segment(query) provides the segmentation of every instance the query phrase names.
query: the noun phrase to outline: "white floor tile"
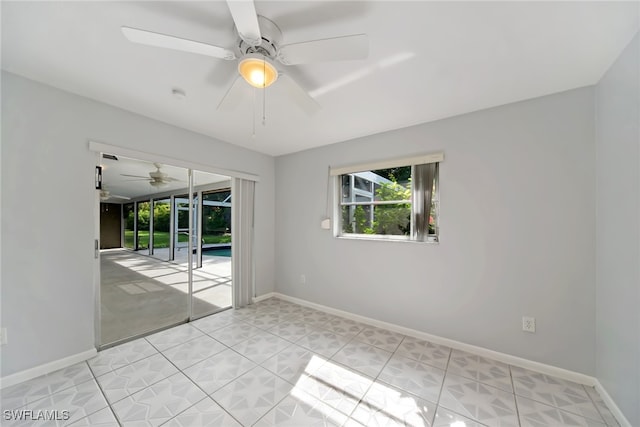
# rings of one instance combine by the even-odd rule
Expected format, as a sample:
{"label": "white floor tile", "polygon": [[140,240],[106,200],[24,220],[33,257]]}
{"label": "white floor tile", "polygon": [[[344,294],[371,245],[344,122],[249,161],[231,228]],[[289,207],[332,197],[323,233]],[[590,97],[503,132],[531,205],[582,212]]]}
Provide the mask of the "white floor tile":
{"label": "white floor tile", "polygon": [[73,422],[68,426],[72,427],[120,427],[111,409],[109,408],[105,408],[92,414],[77,421]]}
{"label": "white floor tile", "polygon": [[167,427],[242,427],[239,423],[212,399],[208,397],[189,408],[163,425]]}
{"label": "white floor tile", "polygon": [[9,410],[18,408],[43,398],[93,379],[93,375],[84,361],[66,368],[33,379],[1,390],[0,395],[1,408],[4,410]]}
{"label": "white floor tile", "polygon": [[160,354],[159,353],[108,373],[97,378],[99,385],[110,403],[112,404],[126,397],[152,385],[178,372],[175,366],[168,361],[165,357]]}
{"label": "white floor tile", "polygon": [[561,426],[600,427],[604,427],[605,423],[585,418],[533,400],[519,396],[516,396],[521,425],[521,427],[543,427],[556,425]]}
{"label": "white floor tile", "polygon": [[564,380],[517,367],[511,367],[515,392],[518,395],[532,399],[578,415],[598,421],[603,423],[603,420],[591,399],[582,385],[570,381]]}
{"label": "white floor tile", "polygon": [[302,321],[296,319],[292,320],[289,320],[271,327],[267,331],[291,342],[295,342],[312,332],[316,331],[316,329]]}
{"label": "white floor tile", "polygon": [[395,332],[380,328],[369,326],[361,331],[354,339],[378,347],[387,351],[393,352],[398,348],[404,337],[404,335]]}
{"label": "white floor tile", "polygon": [[209,395],[255,367],[256,364],[238,353],[230,349],[226,349],[221,352],[214,355],[184,370],[185,374],[202,389]]}
{"label": "white floor tile", "polygon": [[373,378],[364,375],[353,371],[341,365],[328,361],[311,373],[303,375],[296,383],[295,388],[296,392],[304,392],[324,402],[324,403],[346,415],[350,415],[373,382]]}
{"label": "white floor tile", "polygon": [[[12,426],[16,425],[25,426],[60,425],[66,425],[82,419],[108,406],[107,402],[101,392],[94,379],[86,382],[70,387],[37,401],[31,403],[20,409],[30,410],[34,413],[52,413],[57,411],[60,416],[58,422],[44,422],[37,419],[30,421],[3,423],[3,426]],[[68,411],[66,415],[61,412]]]}
{"label": "white floor tile", "polygon": [[327,361],[324,357],[318,355],[305,348],[294,345],[290,346],[265,361],[260,365],[287,381],[294,384],[305,374],[310,375]]}
{"label": "white floor tile", "polygon": [[511,426],[515,427],[519,426],[514,395],[491,386],[452,374],[447,373],[439,402],[439,405],[474,420],[487,425],[501,427]]}
{"label": "white floor tile", "polygon": [[336,334],[329,331],[321,330],[311,332],[311,333],[301,338],[300,340],[296,341],[296,344],[321,355],[326,358],[330,358],[349,342],[348,338]]}
{"label": "white floor tile", "polygon": [[287,320],[288,316],[277,312],[272,311],[268,312],[258,313],[255,315],[246,319],[245,321],[250,324],[259,328],[267,329],[283,322]]}
{"label": "white floor tile", "polygon": [[150,343],[160,351],[164,351],[177,345],[182,344],[193,339],[204,335],[204,333],[195,327],[189,324],[184,324],[146,337],[147,341]]}
{"label": "white floor tile", "polygon": [[325,329],[340,335],[348,337],[353,337],[357,335],[364,329],[368,327],[368,325],[349,319],[338,317],[334,317],[321,326]]}
{"label": "white floor tile", "polygon": [[252,425],[291,392],[293,386],[276,375],[261,367],[256,367],[212,394],[211,397],[237,420],[246,427]]}
{"label": "white floor tile", "polygon": [[229,325],[240,320],[233,315],[229,309],[227,311],[208,316],[197,320],[191,324],[200,330],[205,333],[210,333],[225,326]]}
{"label": "white floor tile", "polygon": [[98,376],[122,367],[157,353],[157,350],[143,338],[125,343],[99,352],[97,356],[89,360],[88,363],[95,376]]}
{"label": "white floor tile", "polygon": [[449,360],[449,356],[451,352],[450,348],[412,337],[406,336],[399,346],[396,354],[419,361],[441,369],[446,369]]}
{"label": "white floor tile", "polygon": [[486,425],[470,419],[447,409],[440,406],[437,409],[434,421],[433,422],[433,427],[487,427]]}
{"label": "white floor tile", "polygon": [[259,427],[279,426],[300,427],[342,426],[347,419],[345,415],[334,409],[317,399],[302,393],[295,393],[285,398],[259,420],[254,426]]}
{"label": "white floor tile", "polygon": [[204,335],[167,350],[163,351],[164,356],[166,357],[181,370],[185,369],[226,349],[227,347],[218,341],[208,336]]}
{"label": "white floor tile", "polygon": [[262,330],[243,321],[240,323],[235,323],[216,330],[211,335],[212,337],[228,346],[232,346],[241,342],[262,331]]}
{"label": "white floor tile", "polygon": [[380,374],[378,379],[388,384],[392,385],[431,402],[437,402],[442,385],[445,371],[419,362],[405,357],[393,355]]}
{"label": "white floor tile", "polygon": [[490,385],[508,392],[513,393],[510,370],[508,365],[497,361],[492,360],[470,353],[458,350],[453,350],[449,361],[448,372],[475,380]]}
{"label": "white floor tile", "polygon": [[585,390],[594,403],[603,419],[608,427],[619,427],[619,424],[600,396],[597,392],[594,387],[584,386]]}
{"label": "white floor tile", "polygon": [[380,382],[374,382],[352,414],[351,418],[366,426],[408,426],[415,427],[430,426],[435,414],[436,404],[425,400],[404,391]]}
{"label": "white floor tile", "polygon": [[112,405],[117,416],[124,425],[144,424],[153,426],[157,426],[167,421],[204,398],[206,395],[185,376],[181,373],[177,373]]}
{"label": "white floor tile", "polygon": [[248,339],[233,346],[232,349],[258,364],[262,362],[281,351],[293,344],[292,343],[277,336],[262,330]]}
{"label": "white floor tile", "polygon": [[333,356],[331,360],[339,363],[364,374],[371,377],[377,377],[391,356],[392,353],[364,343],[356,341],[352,341],[348,343]]}

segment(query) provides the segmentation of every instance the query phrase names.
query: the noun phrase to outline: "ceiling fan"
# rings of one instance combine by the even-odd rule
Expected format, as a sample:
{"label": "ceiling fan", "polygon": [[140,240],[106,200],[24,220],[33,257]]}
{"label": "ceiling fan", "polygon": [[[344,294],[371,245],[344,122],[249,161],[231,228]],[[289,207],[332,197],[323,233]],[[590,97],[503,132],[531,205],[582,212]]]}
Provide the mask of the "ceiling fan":
{"label": "ceiling fan", "polygon": [[218,108],[231,109],[238,103],[241,95],[242,80],[257,88],[265,88],[277,81],[292,101],[309,114],[316,112],[321,107],[293,78],[280,70],[275,65],[276,61],[285,66],[340,60],[365,59],[368,55],[368,38],[366,34],[357,34],[282,45],[282,32],[274,22],[256,13],[254,0],[226,0],[232,16],[238,38],[236,45],[232,49],[150,31],[124,26],[120,29],[131,42],[204,55],[229,61],[238,60],[238,75],[220,102]]}
{"label": "ceiling fan", "polygon": [[102,201],[106,201],[110,199],[115,199],[130,200],[130,197],[123,196],[112,194],[108,190],[104,188],[100,190],[100,200]]}
{"label": "ceiling fan", "polygon": [[168,185],[168,183],[181,180],[169,176],[167,173],[161,171],[162,164],[158,163],[154,163],[156,170],[148,173],[149,177],[141,176],[137,175],[121,174],[121,176],[129,177],[138,178],[142,180],[147,180],[151,186],[156,187],[160,187]]}

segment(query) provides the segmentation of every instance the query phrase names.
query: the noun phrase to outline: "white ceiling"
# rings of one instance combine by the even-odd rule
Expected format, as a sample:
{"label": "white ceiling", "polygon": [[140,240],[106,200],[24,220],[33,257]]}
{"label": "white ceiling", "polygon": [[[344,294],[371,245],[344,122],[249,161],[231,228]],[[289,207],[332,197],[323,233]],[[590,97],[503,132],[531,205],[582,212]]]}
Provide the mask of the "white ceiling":
{"label": "white ceiling", "polygon": [[[126,40],[119,28],[126,25],[231,48],[235,40],[232,18],[224,1],[173,2],[159,1],[107,2],[2,2],[2,66],[5,70],[137,113],[271,155],[279,155],[447,117],[596,83],[639,28],[638,2],[495,2],[359,1],[355,2],[307,1],[256,1],[256,12],[276,22],[283,33],[283,44],[364,32],[370,36],[369,59],[287,67],[279,65],[313,95],[323,108],[313,116],[306,115],[279,92],[278,82],[266,90],[266,126],[262,125],[262,100],[257,101],[254,137],[250,88],[235,112],[220,112],[215,109],[235,77],[237,64],[204,56],[133,44]],[[171,93],[173,87],[185,90],[186,99],[178,100]]]}
{"label": "white ceiling", "polygon": [[[168,182],[166,186],[154,187],[150,185],[149,172],[157,171],[154,163],[117,156],[117,160],[103,158],[101,162],[103,169],[103,189],[109,191],[111,196],[120,196],[133,199],[145,196],[158,197],[170,193],[177,194],[181,191],[188,195],[188,169],[169,165],[161,165],[161,172],[167,173],[169,177],[173,178],[177,181]],[[193,171],[194,187],[231,181],[229,177],[214,174],[200,171]],[[107,202],[120,203],[126,203],[126,199],[112,198]],[[136,175],[142,178],[136,178],[123,175]]]}

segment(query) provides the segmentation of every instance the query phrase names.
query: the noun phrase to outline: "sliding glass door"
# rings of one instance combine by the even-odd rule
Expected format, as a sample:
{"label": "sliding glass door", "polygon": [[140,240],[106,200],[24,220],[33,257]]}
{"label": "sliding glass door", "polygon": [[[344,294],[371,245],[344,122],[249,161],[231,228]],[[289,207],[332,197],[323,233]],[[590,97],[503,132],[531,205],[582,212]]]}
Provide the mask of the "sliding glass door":
{"label": "sliding glass door", "polygon": [[136,251],[145,252],[149,255],[149,228],[150,206],[150,202],[148,201],[141,201],[136,203],[137,207],[136,232],[135,247]]}
{"label": "sliding glass door", "polygon": [[231,252],[231,200],[230,179],[227,177],[120,157],[108,165],[103,180],[123,199],[129,199],[121,205],[122,248],[101,253],[101,281],[100,285],[101,307],[101,346],[109,346],[232,307]]}
{"label": "sliding glass door", "polygon": [[135,203],[127,203],[123,205],[123,221],[124,235],[123,244],[124,248],[129,249],[135,249]]}
{"label": "sliding glass door", "polygon": [[194,271],[193,292],[193,317],[199,317],[219,311],[232,306],[231,233],[231,188],[223,188],[198,193],[197,200],[202,202],[196,207],[200,214],[197,224],[200,231],[197,233],[198,249],[195,254],[197,259],[195,263],[197,267]]}
{"label": "sliding glass door", "polygon": [[166,198],[167,199],[153,200],[153,238],[153,251],[152,255],[156,258],[168,261],[170,260],[170,239],[171,217],[170,199]]}

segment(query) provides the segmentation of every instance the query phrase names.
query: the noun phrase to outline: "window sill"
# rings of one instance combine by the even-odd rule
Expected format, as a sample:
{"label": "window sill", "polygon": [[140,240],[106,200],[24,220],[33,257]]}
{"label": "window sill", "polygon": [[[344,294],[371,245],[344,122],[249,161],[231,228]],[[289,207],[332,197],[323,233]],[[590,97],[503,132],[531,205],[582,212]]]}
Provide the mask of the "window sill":
{"label": "window sill", "polygon": [[402,236],[389,237],[383,236],[359,235],[341,235],[337,236],[333,236],[337,239],[342,240],[376,241],[379,242],[392,242],[401,243],[420,244],[437,245],[441,242],[437,241],[423,241],[411,240]]}

